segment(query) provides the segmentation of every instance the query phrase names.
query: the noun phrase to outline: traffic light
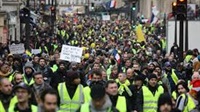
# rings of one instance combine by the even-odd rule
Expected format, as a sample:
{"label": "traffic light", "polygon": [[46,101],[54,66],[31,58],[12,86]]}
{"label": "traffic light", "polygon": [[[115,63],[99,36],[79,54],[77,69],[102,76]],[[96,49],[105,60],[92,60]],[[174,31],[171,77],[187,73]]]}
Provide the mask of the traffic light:
{"label": "traffic light", "polygon": [[132,10],[135,11],[136,9],[136,3],[132,3]]}
{"label": "traffic light", "polygon": [[172,11],[173,15],[177,17],[177,20],[186,20],[187,18],[187,0],[177,0],[177,2],[173,2],[172,5]]}
{"label": "traffic light", "polygon": [[26,20],[29,19],[30,19],[30,10],[29,9],[25,7],[26,8],[24,8],[19,11],[20,21],[22,23],[26,23]]}
{"label": "traffic light", "polygon": [[94,7],[94,3],[91,3],[91,8],[93,11]]}
{"label": "traffic light", "polygon": [[172,2],[172,13],[174,17],[176,14],[176,9],[177,11],[176,7],[177,9],[177,3],[176,2]]}
{"label": "traffic light", "polygon": [[50,7],[51,15],[51,16],[53,19],[54,21],[56,18],[56,10],[54,6],[52,6]]}

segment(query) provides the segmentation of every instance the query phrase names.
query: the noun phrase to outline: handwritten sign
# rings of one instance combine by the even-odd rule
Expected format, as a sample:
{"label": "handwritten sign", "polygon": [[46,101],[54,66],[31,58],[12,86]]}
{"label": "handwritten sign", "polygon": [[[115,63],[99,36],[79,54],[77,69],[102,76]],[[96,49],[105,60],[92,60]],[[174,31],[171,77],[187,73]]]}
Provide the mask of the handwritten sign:
{"label": "handwritten sign", "polygon": [[33,49],[31,50],[32,54],[39,54],[40,53],[40,49]]}
{"label": "handwritten sign", "polygon": [[25,51],[24,44],[13,44],[15,45],[11,45],[10,44],[9,49],[12,54],[23,54]]}
{"label": "handwritten sign", "polygon": [[72,62],[76,62],[80,63],[81,62],[82,52],[82,48],[71,46],[66,45],[62,45],[61,54],[60,59],[63,60],[69,61]]}

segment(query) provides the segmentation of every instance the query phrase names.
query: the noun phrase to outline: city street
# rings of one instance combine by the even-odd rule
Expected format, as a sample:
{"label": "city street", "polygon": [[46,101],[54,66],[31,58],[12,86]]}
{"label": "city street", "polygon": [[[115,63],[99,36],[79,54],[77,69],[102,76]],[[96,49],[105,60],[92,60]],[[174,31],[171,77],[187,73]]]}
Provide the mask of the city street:
{"label": "city street", "polygon": [[101,112],[200,112],[200,48],[199,44],[200,26],[200,0],[1,0],[0,3],[0,112]]}

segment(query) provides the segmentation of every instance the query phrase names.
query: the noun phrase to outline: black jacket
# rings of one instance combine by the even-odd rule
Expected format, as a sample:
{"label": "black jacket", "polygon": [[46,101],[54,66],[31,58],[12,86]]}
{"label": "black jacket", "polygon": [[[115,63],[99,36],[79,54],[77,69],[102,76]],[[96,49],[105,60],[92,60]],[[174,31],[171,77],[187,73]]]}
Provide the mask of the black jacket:
{"label": "black jacket", "polygon": [[52,87],[53,88],[56,90],[58,86],[59,83],[64,82],[65,82],[65,78],[67,74],[67,71],[65,70],[60,70],[58,67],[58,69],[52,76],[52,78],[50,84]]}

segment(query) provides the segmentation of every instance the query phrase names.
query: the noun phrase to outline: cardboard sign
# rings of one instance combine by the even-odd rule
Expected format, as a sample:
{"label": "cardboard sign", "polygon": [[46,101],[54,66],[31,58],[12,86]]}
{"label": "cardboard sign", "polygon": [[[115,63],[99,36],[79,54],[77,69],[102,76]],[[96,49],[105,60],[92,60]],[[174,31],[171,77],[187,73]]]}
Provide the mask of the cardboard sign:
{"label": "cardboard sign", "polygon": [[62,45],[61,56],[60,54],[60,59],[63,60],[71,62],[75,62],[80,63],[81,62],[82,52],[82,48],[71,46],[66,45]]}
{"label": "cardboard sign", "polygon": [[39,54],[40,53],[40,49],[32,49],[31,52],[33,54]]}
{"label": "cardboard sign", "polygon": [[24,44],[13,44],[15,45],[11,45],[10,44],[9,49],[12,54],[23,54],[25,51]]}

